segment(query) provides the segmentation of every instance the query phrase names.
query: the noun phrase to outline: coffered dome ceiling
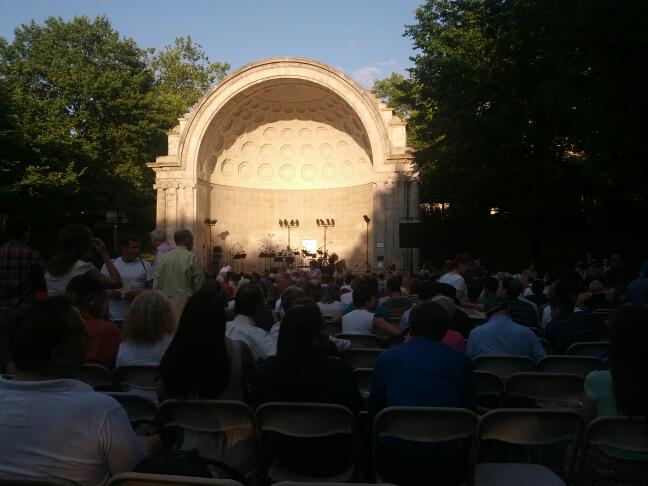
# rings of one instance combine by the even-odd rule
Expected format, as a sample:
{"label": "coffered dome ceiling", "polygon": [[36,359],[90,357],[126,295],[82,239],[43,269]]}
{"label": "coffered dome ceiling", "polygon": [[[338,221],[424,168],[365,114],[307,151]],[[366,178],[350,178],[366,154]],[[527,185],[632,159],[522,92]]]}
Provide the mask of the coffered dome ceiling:
{"label": "coffered dome ceiling", "polygon": [[247,89],[228,102],[216,115],[205,132],[199,154],[198,177],[214,184],[249,188],[312,189],[357,186],[371,181],[373,170],[368,136],[359,118],[346,102],[328,89],[307,82],[283,79],[265,82],[256,87]]}

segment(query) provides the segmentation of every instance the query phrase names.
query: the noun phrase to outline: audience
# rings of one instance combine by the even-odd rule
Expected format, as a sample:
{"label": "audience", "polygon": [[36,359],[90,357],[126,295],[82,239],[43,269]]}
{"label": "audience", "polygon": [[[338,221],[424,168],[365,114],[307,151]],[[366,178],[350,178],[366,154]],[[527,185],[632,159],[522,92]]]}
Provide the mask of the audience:
{"label": "audience", "polygon": [[[621,415],[648,418],[648,369],[645,358],[645,345],[648,340],[648,307],[635,305],[621,307],[611,315],[609,329],[610,338],[609,359],[610,370],[594,371],[588,375],[585,381],[585,391],[583,399],[583,412],[587,419],[598,417]],[[608,473],[614,473],[614,484],[633,484],[639,470],[645,474],[648,467],[648,454],[639,452],[623,451],[610,447],[602,447],[596,455]],[[610,462],[609,458],[622,459],[622,462]]]}
{"label": "audience", "polygon": [[376,334],[376,330],[391,335],[397,336],[401,334],[401,330],[398,326],[388,323],[384,318],[371,312],[376,306],[378,301],[377,296],[377,290],[373,285],[367,284],[361,284],[354,290],[353,300],[355,309],[342,317],[342,329],[343,333],[352,334]]}
{"label": "audience", "polygon": [[[48,295],[53,296],[64,294],[70,280],[75,276],[86,274],[99,281],[104,288],[111,289],[120,288],[122,284],[121,276],[110,258],[104,243],[99,238],[93,238],[92,233],[87,226],[79,224],[72,224],[62,228],[58,235],[59,252],[48,262],[48,267],[45,277]],[[105,264],[108,275],[102,274],[89,260],[91,246],[94,247]]]}
{"label": "audience", "polygon": [[[411,310],[410,325],[411,338],[406,342],[383,352],[375,362],[374,376],[368,403],[369,416],[372,421],[379,411],[386,407],[397,406],[460,407],[473,409],[475,405],[472,362],[469,358],[440,343],[448,329],[448,315],[440,304],[433,302],[421,302]],[[385,439],[381,441],[384,450],[379,459],[384,480],[398,484],[419,484],[422,476],[433,474],[439,484],[454,484],[466,479],[467,462],[462,444],[456,442],[430,445],[417,444],[393,439]]]}
{"label": "audience", "polygon": [[639,277],[629,283],[626,290],[630,303],[634,305],[644,304],[648,304],[648,261],[645,261],[641,266],[639,272]]}
{"label": "audience", "polygon": [[[120,275],[123,283],[121,289],[115,289],[108,292],[109,297],[108,309],[113,322],[121,324],[125,320],[128,308],[133,299],[146,289],[152,287],[153,277],[153,268],[149,263],[144,261],[140,256],[140,241],[137,237],[131,236],[122,240],[120,245],[121,257],[114,259],[113,263]],[[109,272],[105,264],[102,269],[103,274],[108,275]]]}
{"label": "audience", "polygon": [[11,362],[9,351],[9,326],[15,315],[36,299],[37,292],[45,290],[44,276],[45,266],[39,252],[31,248],[27,245],[30,235],[30,222],[23,217],[12,217],[6,221],[5,229],[7,240],[0,248],[0,369]]}
{"label": "audience", "polygon": [[340,316],[346,305],[340,301],[340,288],[335,284],[329,284],[326,288],[324,295],[322,298],[317,304],[321,312],[324,317],[332,318],[338,316]]}
{"label": "audience", "polygon": [[551,301],[552,320],[548,322],[545,328],[545,334],[552,346],[558,354],[565,354],[570,345],[579,342],[596,342],[602,339],[604,331],[604,322],[600,317],[587,311],[574,311],[575,303],[572,296],[564,293],[557,293]]}
{"label": "audience", "polygon": [[110,368],[114,367],[121,340],[119,329],[116,325],[104,319],[107,311],[107,302],[106,291],[96,279],[86,274],[74,277],[68,285],[67,292],[83,319],[87,336],[85,362],[99,364]]}
{"label": "audience", "polygon": [[84,361],[86,333],[79,314],[65,297],[61,296],[34,303],[17,321],[11,344],[11,349],[18,371],[13,379],[0,378],[0,475],[18,475],[57,478],[85,485],[104,485],[111,475],[131,471],[145,456],[144,449],[134,432],[125,411],[117,401],[108,395],[95,392],[89,385],[73,379]]}
{"label": "audience", "polygon": [[[298,299],[286,313],[280,327],[276,355],[263,361],[260,368],[260,397],[262,402],[283,401],[333,403],[345,406],[355,413],[362,408],[362,400],[350,365],[341,360],[327,357],[326,353],[329,348],[328,335],[320,311],[315,303],[307,299]],[[352,449],[348,437],[336,435],[322,439],[312,440],[278,437],[275,443],[276,455],[287,463],[291,468],[303,474],[329,476],[346,468]]]}
{"label": "audience", "polygon": [[132,303],[129,309],[123,329],[123,341],[119,347],[116,363],[117,366],[136,365],[143,365],[158,366],[173,337],[175,329],[175,317],[169,299],[158,291],[148,290],[140,294]]}
{"label": "audience", "polygon": [[489,301],[486,308],[486,312],[489,317],[489,321],[472,330],[469,337],[467,353],[470,358],[485,355],[505,355],[528,356],[536,361],[545,356],[545,351],[538,338],[530,328],[521,325],[513,321],[507,301],[501,298],[497,298]]}
{"label": "audience", "polygon": [[539,321],[539,313],[536,305],[522,298],[521,294],[523,290],[523,286],[521,281],[512,277],[507,277],[502,281],[501,292],[509,309],[511,318],[517,323],[529,327],[538,327]]}
{"label": "audience", "polygon": [[464,253],[459,253],[451,263],[451,270],[443,275],[439,279],[439,283],[452,285],[456,290],[456,297],[460,303],[461,306],[468,308],[479,310],[483,310],[482,304],[477,304],[471,303],[468,299],[467,287],[463,275],[473,266],[473,258],[470,254]]}
{"label": "audience", "polygon": [[237,291],[235,299],[235,309],[236,315],[234,319],[227,323],[225,334],[230,340],[237,341],[242,341],[246,343],[252,353],[253,359],[256,361],[275,355],[277,346],[276,329],[267,332],[256,325],[255,318],[263,311],[265,303],[265,296],[263,291],[258,284],[249,283],[244,285]]}
{"label": "audience", "polygon": [[207,290],[201,290],[189,298],[181,316],[178,328],[160,363],[160,379],[158,383],[158,394],[161,401],[167,398],[249,400],[248,392],[256,378],[255,364],[248,346],[243,341],[231,341],[225,337],[225,313],[217,294]]}
{"label": "audience", "polygon": [[167,236],[165,232],[159,229],[154,229],[150,234],[150,239],[155,251],[153,266],[156,267],[162,255],[163,255],[172,249],[173,245],[168,241]]}

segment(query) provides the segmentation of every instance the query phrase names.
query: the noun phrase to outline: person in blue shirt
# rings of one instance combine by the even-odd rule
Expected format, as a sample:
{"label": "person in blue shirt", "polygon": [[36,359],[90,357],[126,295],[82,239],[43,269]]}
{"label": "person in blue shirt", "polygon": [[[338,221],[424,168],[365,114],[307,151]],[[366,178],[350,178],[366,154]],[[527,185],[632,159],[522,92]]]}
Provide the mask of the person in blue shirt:
{"label": "person in blue shirt", "polygon": [[467,352],[468,356],[472,358],[483,355],[504,355],[527,356],[537,361],[546,355],[544,349],[540,341],[531,329],[514,322],[510,315],[510,310],[505,300],[500,297],[496,297],[487,303],[486,312],[490,319],[484,324],[472,330],[468,341]]}
{"label": "person in blue shirt", "polygon": [[[368,413],[372,422],[381,409],[392,406],[453,407],[475,409],[475,401],[472,361],[464,355],[440,343],[448,328],[448,315],[441,305],[435,302],[424,302],[413,306],[410,316],[410,338],[407,342],[383,352],[378,358],[375,365],[373,382],[368,402]],[[466,479],[466,452],[462,440],[431,444],[422,444],[391,438],[381,439],[379,464],[381,477],[387,481],[399,484],[423,484],[420,479],[426,475],[442,484],[452,484]]]}
{"label": "person in blue shirt", "polygon": [[646,304],[648,303],[648,261],[646,261],[640,266],[639,276],[638,278],[629,283],[626,290],[630,303],[635,305]]}

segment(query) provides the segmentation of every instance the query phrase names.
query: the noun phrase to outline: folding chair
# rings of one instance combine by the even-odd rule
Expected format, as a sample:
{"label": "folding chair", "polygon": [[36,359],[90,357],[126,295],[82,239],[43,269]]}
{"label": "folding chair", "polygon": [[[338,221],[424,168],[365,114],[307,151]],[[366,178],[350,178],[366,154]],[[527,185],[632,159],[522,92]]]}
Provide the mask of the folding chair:
{"label": "folding chair", "polygon": [[[528,446],[543,446],[568,442],[575,452],[582,437],[585,425],[583,417],[577,412],[572,410],[544,409],[502,409],[491,411],[482,416],[478,430],[478,451],[482,451],[482,440],[494,440],[509,444]],[[488,462],[477,462],[474,471],[473,482],[475,486],[516,486],[522,483],[526,486],[564,486],[565,482],[554,472],[544,465],[536,463]],[[569,480],[573,472],[576,452],[569,462],[566,475]],[[475,456],[479,458],[479,453]]]}
{"label": "folding chair", "polygon": [[494,408],[499,408],[502,404],[502,399],[504,390],[504,386],[501,378],[493,372],[477,370],[473,372],[475,392],[477,397],[478,407],[479,412],[483,413]]}
{"label": "folding chair", "polygon": [[243,486],[240,482],[229,479],[216,479],[202,478],[183,476],[135,473],[122,473],[112,477],[106,486],[173,486],[196,485],[233,486]]}
{"label": "folding chair", "polygon": [[57,478],[52,478],[34,477],[18,475],[11,475],[9,476],[2,476],[0,479],[0,485],[13,486],[79,486],[79,483]]}
{"label": "folding chair", "polygon": [[327,330],[329,335],[333,335],[334,336],[342,332],[342,327],[341,322],[334,322],[331,320],[324,319],[324,325]]}
{"label": "folding chair", "polygon": [[351,348],[372,349],[380,349],[383,347],[384,343],[383,339],[379,338],[378,336],[365,334],[358,334],[340,333],[335,336],[340,339],[345,339],[351,341]]}
{"label": "folding chair", "polygon": [[525,372],[512,374],[505,383],[505,394],[507,406],[514,406],[514,400],[519,398],[543,402],[544,407],[550,403],[555,406],[579,407],[584,388],[584,377],[576,374],[556,373]]}
{"label": "folding chair", "polygon": [[[256,412],[256,421],[264,455],[267,474],[271,481],[302,481],[307,482],[316,481],[344,483],[350,481],[356,475],[357,451],[356,443],[357,439],[355,418],[351,412],[343,406],[332,404],[303,403],[295,402],[269,402],[259,407]],[[328,437],[339,434],[348,435],[351,446],[354,451],[353,457],[349,457],[348,467],[338,474],[326,478],[306,476],[290,469],[281,459],[277,459],[271,451],[266,439],[268,433],[276,433],[299,439],[314,439]]]}
{"label": "folding chair", "polygon": [[553,347],[549,341],[547,339],[543,338],[539,338],[539,340],[541,344],[542,345],[546,355],[550,355],[554,353],[555,351]]}
{"label": "folding chair", "polygon": [[108,390],[112,387],[113,381],[113,375],[109,369],[99,364],[91,364],[84,364],[78,373],[77,378],[91,386],[96,390]]}
{"label": "folding chair", "polygon": [[120,391],[136,394],[151,399],[156,405],[158,402],[156,388],[156,384],[159,374],[159,369],[157,365],[139,365],[137,366],[123,366],[115,368],[113,374],[116,387]]}
{"label": "folding chair", "polygon": [[506,378],[510,375],[517,372],[531,372],[536,370],[536,363],[531,358],[522,356],[500,355],[486,355],[473,358],[474,370],[481,371],[488,371],[495,374],[501,378]]}
{"label": "folding chair", "polygon": [[531,329],[538,338],[544,338],[545,336],[545,332],[543,329],[536,327],[532,327],[528,328]]}
{"label": "folding chair", "polygon": [[370,393],[371,388],[373,379],[374,370],[371,368],[356,368],[354,371],[354,375],[359,389],[362,396],[365,401],[367,400]]}
{"label": "folding chair", "polygon": [[[619,416],[598,417],[589,424],[586,430],[584,444],[584,449],[581,454],[580,459],[579,483],[582,483],[586,454],[588,448],[593,446],[602,447],[610,447],[621,451],[648,455],[648,433],[646,432],[648,424],[645,418]],[[648,471],[643,478],[635,478],[637,484],[647,484],[648,480]]]}
{"label": "folding chair", "polygon": [[355,349],[351,348],[342,353],[342,359],[350,364],[355,368],[369,368],[373,369],[376,361],[379,355],[383,350],[381,349]]}
{"label": "folding chair", "polygon": [[458,408],[432,407],[388,407],[379,412],[374,421],[373,434],[372,473],[373,479],[379,482],[381,479],[377,457],[380,439],[387,437],[422,443],[434,443],[473,438],[477,429],[478,417],[470,410]]}
{"label": "folding chair", "polygon": [[397,486],[389,483],[382,483],[378,484],[374,483],[339,483],[317,482],[302,482],[286,481],[282,481],[273,485],[274,486]]}
{"label": "folding chair", "polygon": [[572,356],[550,355],[542,358],[538,361],[538,371],[542,372],[559,373],[566,373],[577,374],[586,377],[591,371],[607,369],[607,365],[601,360],[597,358],[589,356]]}
{"label": "folding chair", "polygon": [[248,478],[253,477],[257,470],[259,453],[254,423],[254,414],[251,408],[243,402],[224,400],[165,400],[160,406],[158,414],[167,445],[179,449],[197,449],[201,456],[223,462],[238,470]]}
{"label": "folding chair", "polygon": [[112,397],[120,403],[127,413],[129,420],[134,428],[141,423],[148,423],[155,424],[157,421],[157,405],[146,397],[124,392],[106,392],[106,394]]}
{"label": "folding chair", "polygon": [[609,351],[610,341],[601,341],[599,342],[581,342],[575,343],[569,346],[567,350],[567,355],[578,356],[590,356],[597,357],[601,354],[607,354]]}

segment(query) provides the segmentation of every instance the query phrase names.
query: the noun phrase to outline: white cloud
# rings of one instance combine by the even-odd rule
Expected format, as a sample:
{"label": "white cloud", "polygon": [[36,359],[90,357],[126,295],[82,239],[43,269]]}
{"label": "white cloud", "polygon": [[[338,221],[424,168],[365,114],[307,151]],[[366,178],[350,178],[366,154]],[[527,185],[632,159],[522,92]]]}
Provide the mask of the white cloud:
{"label": "white cloud", "polygon": [[373,85],[374,80],[380,77],[381,69],[375,66],[366,66],[353,71],[351,75],[354,80],[364,87],[371,88]]}
{"label": "white cloud", "polygon": [[360,43],[357,41],[353,39],[349,39],[347,43],[348,47],[359,47]]}
{"label": "white cloud", "polygon": [[394,59],[392,58],[387,60],[373,63],[367,66],[362,67],[352,72],[351,75],[354,80],[364,87],[369,88],[373,87],[373,83],[375,79],[379,79],[385,77],[391,73],[400,64]]}

